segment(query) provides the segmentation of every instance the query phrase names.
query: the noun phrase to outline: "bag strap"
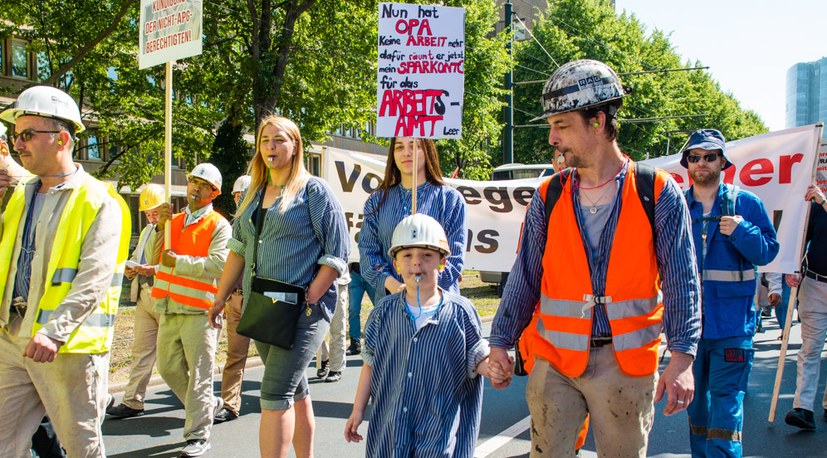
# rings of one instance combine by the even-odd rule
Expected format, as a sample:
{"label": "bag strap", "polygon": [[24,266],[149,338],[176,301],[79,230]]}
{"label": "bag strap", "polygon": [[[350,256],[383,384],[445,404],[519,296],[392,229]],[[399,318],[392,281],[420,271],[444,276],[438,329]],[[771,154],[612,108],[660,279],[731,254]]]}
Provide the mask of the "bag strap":
{"label": "bag strap", "polygon": [[550,180],[546,190],[545,201],[545,216],[546,226],[548,227],[550,216],[557,201],[558,201],[564,187],[572,171],[572,168],[567,168],[562,171],[552,176],[549,180]]}
{"label": "bag strap", "polygon": [[638,162],[634,162],[634,170],[636,182],[637,193],[641,203],[646,213],[650,226],[654,242],[656,242],[655,215],[655,189],[656,169],[648,164]]}
{"label": "bag strap", "polygon": [[252,279],[256,277],[257,252],[259,243],[258,243],[260,234],[263,226],[266,211],[263,207],[264,190],[260,190],[259,193],[259,201],[256,213],[256,223],[255,236],[253,242],[254,246],[253,257],[253,262],[251,268],[251,273]]}

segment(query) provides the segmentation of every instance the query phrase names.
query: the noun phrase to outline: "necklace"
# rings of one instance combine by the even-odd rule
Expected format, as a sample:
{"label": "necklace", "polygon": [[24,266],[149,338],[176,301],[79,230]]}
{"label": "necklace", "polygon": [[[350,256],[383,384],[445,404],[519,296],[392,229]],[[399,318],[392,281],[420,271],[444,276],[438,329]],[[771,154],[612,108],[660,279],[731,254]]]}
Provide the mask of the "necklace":
{"label": "necklace", "polygon": [[[590,204],[589,213],[593,215],[598,212],[597,203],[599,202],[607,195],[608,191],[613,188],[609,187],[604,190],[598,197],[598,198],[593,201],[584,193],[579,194]],[[581,188],[582,190],[589,189],[597,189],[595,188]],[[599,186],[602,187],[603,185]]]}

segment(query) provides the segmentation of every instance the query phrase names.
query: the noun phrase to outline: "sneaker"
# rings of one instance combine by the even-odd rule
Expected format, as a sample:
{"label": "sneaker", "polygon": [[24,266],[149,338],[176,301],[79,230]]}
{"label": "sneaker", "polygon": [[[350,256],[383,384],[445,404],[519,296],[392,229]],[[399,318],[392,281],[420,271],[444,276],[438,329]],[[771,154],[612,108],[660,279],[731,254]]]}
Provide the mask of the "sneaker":
{"label": "sneaker", "polygon": [[785,418],[785,422],[789,425],[795,426],[803,430],[811,431],[815,431],[815,425],[813,412],[809,410],[801,408],[794,408],[792,411],[788,412]]}
{"label": "sneaker", "polygon": [[238,418],[238,414],[237,414],[226,408],[222,408],[214,417],[213,422],[214,424],[221,423],[234,420]]}
{"label": "sneaker", "polygon": [[110,395],[112,394],[107,394],[107,401],[106,410],[108,410],[112,408],[114,406],[115,400],[114,396]]}
{"label": "sneaker", "polygon": [[351,356],[355,355],[359,355],[361,352],[361,346],[360,339],[356,339],[352,338],[350,340],[350,344],[347,349],[346,351],[346,355]]}
{"label": "sneaker", "polygon": [[224,400],[220,397],[214,397],[214,408],[213,415],[214,419],[223,409],[224,405]]}
{"label": "sneaker", "polygon": [[328,376],[329,370],[329,360],[324,360],[321,362],[321,366],[317,369],[317,377],[321,379],[323,379]]}
{"label": "sneaker", "polygon": [[144,409],[134,409],[122,403],[120,404],[106,409],[106,413],[110,416],[116,419],[120,419],[141,416],[145,413]]}
{"label": "sneaker", "polygon": [[196,439],[192,440],[187,440],[187,444],[181,451],[179,455],[181,457],[193,457],[202,455],[211,448],[210,444],[207,440],[203,439]]}
{"label": "sneaker", "polygon": [[340,381],[342,376],[342,372],[340,371],[330,371],[325,379],[325,382],[330,383],[332,383]]}

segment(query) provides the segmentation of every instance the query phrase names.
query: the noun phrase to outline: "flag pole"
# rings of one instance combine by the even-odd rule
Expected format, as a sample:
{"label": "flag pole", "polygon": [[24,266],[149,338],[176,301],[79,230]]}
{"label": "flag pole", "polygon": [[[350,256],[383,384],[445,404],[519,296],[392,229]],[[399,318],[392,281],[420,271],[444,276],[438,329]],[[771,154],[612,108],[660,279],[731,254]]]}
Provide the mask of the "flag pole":
{"label": "flag pole", "polygon": [[[171,169],[172,161],[172,103],[173,67],[174,61],[167,61],[166,66],[165,93],[165,136],[164,159],[164,187],[167,203],[171,204],[171,185],[172,173]],[[164,233],[165,246],[167,249],[171,248],[171,231],[169,221],[165,226]]]}
{"label": "flag pole", "polygon": [[[782,343],[779,355],[773,392],[768,417],[768,422],[773,423],[775,419],[776,412],[781,383],[783,376],[784,368],[793,312],[794,311],[798,287],[792,287],[787,308],[785,324],[782,334]],[[816,124],[817,137],[815,158],[811,174],[810,183],[815,182],[816,174],[819,161],[818,153],[820,141],[823,133],[823,123]],[[808,202],[803,228],[805,236],[808,230],[809,218],[811,207]],[[799,259],[803,258],[805,247],[802,243]],[[800,270],[794,273],[800,276]]]}

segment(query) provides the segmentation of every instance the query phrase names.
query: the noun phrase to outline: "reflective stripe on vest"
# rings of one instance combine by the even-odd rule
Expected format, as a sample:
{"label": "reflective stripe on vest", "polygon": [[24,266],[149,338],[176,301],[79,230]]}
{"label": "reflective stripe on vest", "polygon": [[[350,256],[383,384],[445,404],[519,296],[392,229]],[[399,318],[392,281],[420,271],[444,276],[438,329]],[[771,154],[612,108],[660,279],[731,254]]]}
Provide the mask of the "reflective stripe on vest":
{"label": "reflective stripe on vest", "polygon": [[[93,313],[84,320],[83,325],[102,328],[108,328],[114,326],[116,315],[112,314]],[[54,312],[50,310],[40,310],[37,317],[37,324],[43,325],[47,323]]]}
{"label": "reflective stripe on vest", "polygon": [[[535,355],[545,359],[560,372],[569,377],[579,377],[588,365],[595,301],[600,302],[607,312],[613,340],[612,347],[620,369],[631,377],[655,374],[662,327],[663,306],[658,303],[658,274],[652,229],[637,193],[633,164],[629,163],[623,186],[620,190],[622,202],[608,263],[604,297],[595,298],[592,288],[590,270],[572,200],[572,179],[567,182],[549,218],[548,233],[543,260],[544,273],[542,278],[540,316],[536,327],[539,337],[535,343]],[[664,171],[657,171],[654,196],[659,195],[668,176]],[[538,191],[543,197],[548,184],[546,180]]]}
{"label": "reflective stripe on vest", "polygon": [[754,269],[739,271],[716,270],[710,269],[705,269],[703,272],[703,280],[705,281],[709,280],[714,281],[729,282],[752,281],[756,278]]}

